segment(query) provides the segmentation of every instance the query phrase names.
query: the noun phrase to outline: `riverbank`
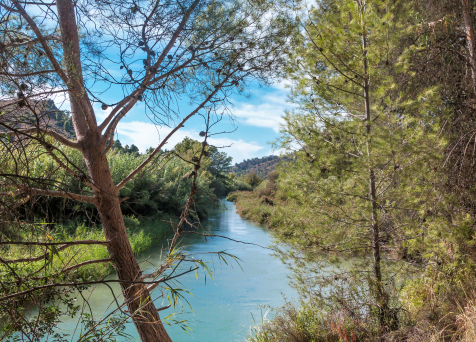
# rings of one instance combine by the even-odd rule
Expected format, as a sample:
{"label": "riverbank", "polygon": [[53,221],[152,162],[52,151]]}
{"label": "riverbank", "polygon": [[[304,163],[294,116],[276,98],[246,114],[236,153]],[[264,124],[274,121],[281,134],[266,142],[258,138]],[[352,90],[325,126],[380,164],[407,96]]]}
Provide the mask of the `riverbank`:
{"label": "riverbank", "polygon": [[[476,288],[472,281],[475,275],[473,264],[468,258],[462,258],[455,249],[451,262],[447,259],[445,263],[427,263],[403,257],[394,251],[388,250],[381,256],[385,260],[396,259],[392,267],[401,274],[392,284],[392,278],[387,278],[393,289],[391,295],[391,306],[395,313],[394,324],[385,331],[380,331],[374,320],[375,314],[368,310],[365,315],[365,306],[355,308],[362,310],[357,315],[348,296],[363,291],[369,291],[364,282],[358,283],[361,278],[353,274],[365,269],[364,265],[349,271],[343,270],[334,273],[323,283],[333,287],[331,295],[326,298],[322,297],[323,293],[315,292],[315,283],[308,279],[325,278],[317,269],[302,267],[293,267],[293,278],[305,300],[298,307],[291,304],[276,309],[276,317],[254,326],[247,342],[318,341],[417,341],[462,341],[467,342],[476,341]],[[277,191],[269,191],[269,185],[263,183],[252,192],[236,192],[229,195],[228,200],[234,201],[239,216],[267,226],[279,240],[296,248],[295,260],[288,260],[289,264],[303,260],[333,261],[336,256],[332,250],[319,248],[319,235],[314,232],[320,227],[315,225],[317,211],[313,212],[309,204],[299,202],[284,196]],[[333,301],[337,306],[348,305],[348,311],[334,310]],[[351,254],[345,254],[338,259],[352,258]],[[371,301],[371,293],[366,295]],[[372,259],[366,259],[370,265]],[[347,291],[354,288],[359,291]]]}
{"label": "riverbank", "polygon": [[[276,212],[275,205],[276,200],[274,198],[271,202],[267,196],[263,198],[253,191],[237,191],[228,195],[227,200],[234,202],[239,215],[245,218],[264,225],[270,228],[278,228],[278,222],[276,222]],[[280,203],[276,203],[278,207]]]}
{"label": "riverbank", "polygon": [[[293,222],[294,216],[290,216],[288,212],[294,212],[296,216],[301,215],[304,208],[299,206],[299,204],[282,197],[276,195],[276,189],[273,183],[270,187],[269,181],[264,181],[252,191],[236,191],[231,193],[227,196],[227,200],[234,202],[238,214],[242,217],[252,221],[263,225],[272,230],[274,235],[279,239],[288,243],[296,243],[299,245],[313,245],[312,238],[307,230],[302,225],[301,229],[293,229],[297,222]],[[308,221],[309,225],[313,223]],[[305,218],[309,220],[309,217]]]}
{"label": "riverbank", "polygon": [[[142,254],[170,234],[171,229],[170,224],[163,221],[175,220],[174,216],[164,215],[157,217],[140,219],[134,216],[125,216],[125,222],[132,249],[136,256]],[[30,267],[39,268],[47,264],[46,271],[53,275],[70,266],[67,261],[78,264],[92,260],[108,259],[109,255],[105,246],[99,245],[77,245],[56,253],[54,249],[47,259],[38,260],[17,271],[19,276],[30,271]],[[45,233],[52,242],[60,241],[64,242],[89,240],[100,241],[105,241],[103,230],[98,226],[90,226],[73,222],[56,225],[54,231]],[[114,272],[112,265],[107,263],[95,263],[83,266],[72,271],[68,276],[78,279],[93,281],[100,280]],[[46,252],[42,246],[31,246],[13,245],[1,255],[7,260],[14,260],[22,258],[28,255],[40,255]]]}

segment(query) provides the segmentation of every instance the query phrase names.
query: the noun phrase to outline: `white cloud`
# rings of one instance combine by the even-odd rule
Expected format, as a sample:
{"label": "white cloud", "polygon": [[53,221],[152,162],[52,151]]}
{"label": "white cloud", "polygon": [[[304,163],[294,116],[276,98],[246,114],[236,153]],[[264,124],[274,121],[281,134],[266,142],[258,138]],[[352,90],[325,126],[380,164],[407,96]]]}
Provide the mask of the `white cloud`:
{"label": "white cloud", "polygon": [[268,102],[256,105],[255,104],[241,103],[237,104],[233,112],[236,116],[239,122],[240,123],[253,126],[264,127],[273,129],[275,132],[279,132],[279,126],[283,121],[282,116],[287,106],[279,103]]}
{"label": "white cloud", "polygon": [[[278,134],[280,126],[283,121],[282,116],[285,110],[293,106],[286,102],[288,90],[275,89],[260,96],[260,103],[256,103],[236,102],[233,111],[239,124],[260,127],[272,128]],[[141,152],[145,152],[148,148],[157,146],[170,132],[171,128],[164,126],[158,126],[146,121],[134,121],[130,122],[120,122],[117,128],[117,135],[116,139],[120,139],[124,146],[133,144],[137,146]],[[208,142],[218,147],[225,146],[221,151],[225,152],[233,158],[234,162],[239,162],[243,160],[259,156],[271,152],[268,145],[263,142],[249,141],[238,139],[211,137]],[[165,146],[164,149],[171,149],[186,137],[194,139],[199,139],[198,131],[187,127],[176,132]],[[112,112],[112,106],[102,111],[100,103],[95,103],[93,106],[99,124]],[[70,104],[68,95],[60,94],[53,98],[58,108],[65,109],[70,109]]]}
{"label": "white cloud", "polygon": [[210,144],[219,147],[225,147],[220,149],[220,151],[223,151],[233,158],[233,162],[239,162],[244,159],[248,159],[254,157],[258,151],[262,150],[264,148],[255,142],[247,142],[241,139],[237,140],[226,138],[209,138],[208,140]]}
{"label": "white cloud", "polygon": [[276,82],[271,85],[272,88],[283,91],[289,91],[290,86],[292,85],[292,82],[288,80],[284,79],[285,80],[281,80],[278,82]]}
{"label": "white cloud", "polygon": [[[118,126],[117,132],[122,143],[127,145],[133,144],[137,146],[142,153],[148,148],[158,146],[171,130],[171,128],[157,126],[151,123],[135,121],[133,122],[121,122]],[[255,156],[256,153],[264,148],[255,142],[246,142],[241,139],[237,140],[226,138],[211,138],[207,141],[212,145],[219,147],[225,147],[219,150],[224,151],[233,158],[234,162],[238,162]],[[163,149],[172,149],[178,143],[182,141],[185,137],[189,137],[193,139],[199,139],[199,133],[193,130],[178,130],[169,140]]]}
{"label": "white cloud", "polygon": [[235,102],[235,107],[233,111],[237,118],[239,123],[253,126],[271,128],[278,134],[280,126],[284,121],[282,117],[284,114],[285,110],[292,108],[293,104],[287,102],[287,98],[289,90],[284,88],[285,80],[282,83],[273,85],[274,90],[260,96],[261,102],[262,103],[256,104],[245,102]]}
{"label": "white cloud", "polygon": [[[120,139],[123,144],[133,144],[137,146],[142,153],[148,148],[158,146],[171,130],[169,127],[162,127],[146,122],[134,121],[132,122],[120,122],[118,126],[117,131],[120,136]],[[172,136],[164,147],[164,149],[172,149],[177,143],[181,141],[187,136],[193,135],[198,136],[198,134],[192,134],[189,132],[180,130]]]}

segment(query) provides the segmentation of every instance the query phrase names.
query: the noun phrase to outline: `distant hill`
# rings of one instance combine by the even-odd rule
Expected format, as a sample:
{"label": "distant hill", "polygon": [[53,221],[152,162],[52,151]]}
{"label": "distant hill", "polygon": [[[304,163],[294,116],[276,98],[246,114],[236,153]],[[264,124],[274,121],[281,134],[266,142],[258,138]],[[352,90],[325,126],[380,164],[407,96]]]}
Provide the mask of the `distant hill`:
{"label": "distant hill", "polygon": [[237,176],[244,175],[255,172],[261,179],[265,179],[270,172],[274,171],[281,161],[290,160],[290,157],[286,156],[281,156],[272,155],[259,158],[255,158],[244,160],[243,162],[237,163],[233,166],[231,171],[233,171]]}
{"label": "distant hill", "polygon": [[[59,110],[51,99],[46,99],[44,100],[31,100],[26,103],[23,101],[10,101],[0,100],[0,113],[3,113],[0,118],[1,122],[11,127],[18,129],[25,130],[37,127],[53,130],[70,138],[75,138],[75,133],[73,127],[71,115],[65,111]],[[4,129],[0,129],[0,133],[4,131]]]}

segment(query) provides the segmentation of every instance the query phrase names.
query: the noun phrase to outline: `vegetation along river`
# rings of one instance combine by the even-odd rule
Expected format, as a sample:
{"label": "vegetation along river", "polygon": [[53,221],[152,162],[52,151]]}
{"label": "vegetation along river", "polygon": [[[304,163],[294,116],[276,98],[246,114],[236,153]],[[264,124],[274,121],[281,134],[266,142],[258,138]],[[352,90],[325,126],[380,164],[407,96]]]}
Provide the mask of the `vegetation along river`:
{"label": "vegetation along river", "polygon": [[[214,258],[214,282],[207,278],[206,285],[201,272],[198,281],[194,273],[183,276],[181,280],[182,285],[194,295],[185,295],[194,311],[184,302],[183,313],[174,318],[178,320],[188,320],[187,326],[194,330],[187,334],[178,324],[166,327],[173,341],[215,342],[243,341],[255,320],[260,323],[262,314],[266,312],[265,306],[278,307],[285,303],[283,296],[289,301],[298,297],[296,291],[289,286],[287,276],[289,272],[279,258],[273,258],[271,250],[248,244],[243,244],[217,237],[206,241],[201,236],[189,235],[183,242],[188,252],[193,253],[195,258],[201,258],[205,261],[211,261],[210,256],[198,254],[219,251],[225,251],[241,259],[241,268],[234,262],[229,263],[234,267],[229,267]],[[271,236],[265,227],[243,219],[238,215],[232,202],[224,201],[226,208],[222,205],[211,213],[209,219],[201,223],[210,234],[218,234],[236,240],[267,246],[271,244]],[[113,308],[111,291],[105,286],[96,286],[89,296],[93,313],[98,318],[109,308]],[[141,256],[139,260],[149,259],[144,267],[146,272],[153,270],[154,265],[158,265],[162,249],[158,246]],[[63,333],[73,334],[78,318],[70,319],[65,317],[59,327]],[[137,338],[133,323],[128,323],[125,332]],[[165,317],[171,313],[172,309],[161,311],[161,317]],[[118,284],[113,284],[114,293],[120,293]],[[161,299],[157,306],[164,306]],[[130,338],[119,339],[119,341],[126,341]]]}

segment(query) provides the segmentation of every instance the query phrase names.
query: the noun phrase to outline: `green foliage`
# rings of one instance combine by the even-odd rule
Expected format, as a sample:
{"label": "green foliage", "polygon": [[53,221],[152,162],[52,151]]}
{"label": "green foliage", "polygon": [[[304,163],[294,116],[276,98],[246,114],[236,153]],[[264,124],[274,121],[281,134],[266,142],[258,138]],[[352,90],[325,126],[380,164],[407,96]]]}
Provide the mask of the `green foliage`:
{"label": "green foliage", "polygon": [[62,128],[67,134],[68,135],[72,137],[75,137],[75,133],[72,120],[71,114],[65,111],[61,111],[57,109],[53,101],[51,100],[47,101],[48,105],[46,109],[50,111],[50,116],[54,116],[56,122],[56,126]]}
{"label": "green foliage", "polygon": [[[180,214],[189,195],[192,181],[189,176],[194,166],[184,158],[172,157],[170,153],[163,153],[146,168],[120,190],[119,197],[128,199],[121,204],[128,236],[134,255],[141,254],[154,245],[162,243],[172,232],[170,221],[176,221],[176,216]],[[65,268],[88,261],[94,260],[109,259],[109,253],[104,245],[78,245],[63,249],[55,247],[10,245],[1,246],[2,259],[15,260],[29,256],[46,255],[34,261],[0,265],[0,275],[3,287],[0,291],[0,297],[7,295],[12,291],[21,291],[36,286],[35,279],[46,279],[50,282],[75,282],[100,280],[112,272],[113,268],[109,262],[91,263],[64,272]],[[37,198],[35,204],[32,219],[34,223],[20,222],[20,229],[3,229],[5,239],[13,238],[23,241],[58,241],[97,240],[101,241],[105,239],[95,208],[88,204],[78,203],[72,200],[53,198]],[[226,174],[226,167],[230,160],[226,155],[215,150],[204,160],[202,168],[198,171],[196,185],[198,190],[188,221],[193,222],[199,218],[206,218],[208,210],[216,205],[217,199],[211,184],[218,179],[225,179],[233,185],[234,178]],[[37,154],[31,160],[27,175],[33,179],[42,179],[43,175],[48,174],[50,178],[48,183],[40,183],[41,187],[51,190],[65,189],[77,193],[87,193],[91,191],[61,168],[55,168],[53,158],[41,150],[42,147],[33,145],[25,154]],[[117,184],[149,156],[130,149],[121,148],[118,141],[109,153],[108,158],[113,181]],[[58,295],[58,300],[51,303],[51,308],[45,308],[38,319],[51,334],[55,320],[63,311],[62,304],[70,305],[67,310],[67,314],[76,314],[77,310],[71,298],[62,296],[71,296],[70,292],[53,287],[40,291],[34,291],[30,295],[41,295],[47,301]],[[83,159],[79,151],[66,148],[54,152],[59,159],[65,155],[78,171],[87,174]],[[121,321],[109,320],[113,327],[106,325],[104,331],[120,333]],[[26,296],[11,301],[19,305],[27,305],[30,297]],[[92,338],[102,331],[98,326],[88,338]],[[27,280],[18,286],[16,276]],[[7,162],[4,171],[15,166]],[[18,329],[6,322],[6,329]],[[84,286],[77,290],[85,290]]]}
{"label": "green foliage", "polygon": [[[193,156],[201,151],[201,143],[186,139],[176,147],[182,150],[180,154],[183,159],[176,157],[171,157],[169,153],[164,152],[156,158],[148,168],[141,172],[121,189],[119,196],[128,199],[120,204],[124,215],[129,216],[135,215],[140,216],[155,217],[165,213],[176,215],[180,214],[189,194],[192,180],[188,177],[193,170],[193,166],[190,162]],[[234,179],[229,173],[231,158],[223,152],[219,152],[214,146],[207,146],[206,151],[207,155],[203,159],[202,166],[198,173],[197,185],[198,189],[192,214],[202,219],[207,217],[209,209],[219,202],[216,196],[223,196],[236,189]],[[66,199],[52,198],[40,198],[33,209],[36,216],[41,217],[47,216],[50,222],[65,223],[72,221],[79,223],[86,221],[99,222],[95,207],[91,205]],[[29,177],[40,179],[46,174],[51,174],[49,182],[40,186],[51,190],[66,189],[77,194],[88,190],[79,181],[61,168],[56,168],[56,163],[48,154],[42,153],[31,160],[28,172]],[[149,154],[140,154],[135,146],[121,148],[121,142],[116,141],[108,154],[109,164],[114,183],[118,183],[147,158]],[[83,172],[87,174],[86,167],[80,152],[63,146],[57,154],[60,159],[62,153]],[[11,166],[6,165],[6,170]]]}
{"label": "green foliage", "polygon": [[[121,207],[125,215],[138,215],[154,216],[164,212],[178,215],[182,210],[190,191],[191,181],[187,176],[192,172],[193,166],[179,158],[170,158],[164,155],[165,159],[159,158],[152,166],[140,173],[120,191],[120,197],[130,197]],[[148,156],[114,150],[109,158],[111,170],[114,182],[118,182],[143,161]],[[196,215],[202,218],[206,218],[208,207],[212,204],[217,202],[210,185],[214,177],[204,168],[199,171],[197,185],[199,190],[195,199]]]}
{"label": "green foliage", "polygon": [[249,185],[253,188],[254,188],[259,185],[262,181],[262,180],[257,174],[253,172],[254,173],[249,173],[244,176],[240,177],[243,181],[245,183]]}
{"label": "green foliage", "polygon": [[[445,142],[438,133],[439,125],[435,122],[431,111],[440,103],[433,93],[426,92],[427,106],[415,107],[402,101],[394,89],[393,70],[387,67],[396,57],[393,53],[398,53],[399,31],[406,23],[407,7],[399,3],[389,4],[379,1],[358,2],[342,0],[335,2],[322,2],[312,9],[301,30],[296,35],[297,46],[289,56],[288,76],[293,80],[292,99],[297,108],[285,114],[281,140],[276,141],[277,147],[293,150],[295,145],[303,147],[296,153],[296,162],[287,166],[279,182],[278,197],[286,199],[276,219],[267,218],[268,222],[278,223],[279,234],[303,249],[313,248],[312,256],[320,263],[333,263],[333,268],[328,275],[310,280],[305,275],[312,271],[304,264],[295,262],[296,285],[305,295],[309,295],[317,307],[334,307],[333,311],[344,310],[361,310],[355,319],[367,320],[371,332],[398,329],[398,320],[395,313],[399,305],[395,285],[398,277],[407,278],[409,271],[400,272],[394,260],[398,260],[400,251],[407,251],[406,259],[412,262],[422,262],[422,256],[430,257],[432,241],[416,238],[427,223],[414,219],[437,203],[440,194],[434,182],[435,166],[440,164]],[[363,262],[344,263],[357,255]],[[392,25],[392,31],[388,30],[388,23]]]}
{"label": "green foliage", "polygon": [[[171,234],[171,229],[170,224],[157,219],[144,219],[140,222],[137,218],[125,216],[125,221],[134,254],[138,255],[144,252],[155,244],[160,243],[163,239]],[[80,245],[71,247],[63,251],[56,252],[50,257],[48,270],[49,274],[55,274],[69,263],[73,262],[75,264],[90,260],[107,259],[109,255],[105,246],[97,245],[90,245],[82,246]],[[67,242],[81,240],[90,240],[101,241],[105,240],[104,235],[100,227],[82,224],[78,226],[71,222],[66,225],[56,225],[54,232],[44,232],[43,228],[39,224],[38,228],[48,240]],[[88,280],[95,279],[93,280],[101,279],[113,271],[112,266],[108,263],[100,264],[94,264],[86,265],[73,271],[73,276],[79,279]],[[3,247],[2,254],[4,258],[10,260],[19,259],[26,255],[40,255],[46,251],[43,247],[28,247],[11,245],[13,246]],[[32,270],[38,269],[46,261],[41,260],[23,266],[19,275],[26,275]],[[10,274],[5,265],[0,265],[0,273],[5,277]],[[166,221],[171,219],[167,217],[161,217]]]}
{"label": "green foliage", "polygon": [[[292,150],[296,159],[278,168],[279,176],[272,187],[270,180],[249,192],[237,192],[230,195],[241,215],[271,227],[278,239],[296,247],[291,253],[283,251],[283,257],[294,271],[293,283],[304,297],[310,300],[311,309],[331,316],[341,312],[346,326],[356,330],[355,322],[364,322],[367,338],[381,338],[382,331],[405,340],[413,331],[408,326],[416,326],[430,336],[437,330],[440,337],[456,335],[455,324],[459,304],[473,298],[476,259],[472,249],[474,245],[474,228],[472,186],[466,190],[464,199],[452,190],[448,191],[448,180],[456,176],[447,174],[446,162],[451,158],[461,171],[463,163],[459,157],[446,157],[449,139],[442,132],[446,119],[448,92],[439,90],[446,85],[431,84],[426,87],[413,87],[409,94],[406,82],[410,76],[419,47],[410,44],[408,27],[419,24],[413,8],[402,2],[390,3],[378,1],[320,1],[312,7],[293,38],[296,45],[289,55],[287,75],[293,82],[291,101],[296,107],[285,114],[281,137],[275,143],[275,148]],[[262,328],[272,335],[269,341],[283,341],[299,329],[299,320],[289,316],[286,331],[278,329],[278,321],[285,325],[280,316]],[[375,242],[372,229],[376,224],[379,228],[377,239],[382,256],[378,263],[383,280],[380,285],[376,273]],[[319,340],[323,334],[304,329],[308,335],[302,341]],[[386,311],[380,310],[383,297],[388,304]],[[328,323],[325,330],[328,334],[333,329]],[[372,182],[376,190],[372,196]],[[465,154],[460,147],[459,156]]]}
{"label": "green foliage", "polygon": [[266,202],[266,198],[261,198],[257,193],[261,190],[258,188],[253,191],[254,192],[249,191],[245,192],[235,192],[229,195],[227,199],[235,202],[236,207],[237,211],[240,215],[244,217],[268,226],[274,228],[276,223],[275,221],[278,214],[275,207]]}

